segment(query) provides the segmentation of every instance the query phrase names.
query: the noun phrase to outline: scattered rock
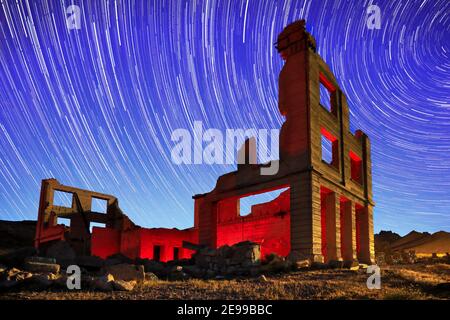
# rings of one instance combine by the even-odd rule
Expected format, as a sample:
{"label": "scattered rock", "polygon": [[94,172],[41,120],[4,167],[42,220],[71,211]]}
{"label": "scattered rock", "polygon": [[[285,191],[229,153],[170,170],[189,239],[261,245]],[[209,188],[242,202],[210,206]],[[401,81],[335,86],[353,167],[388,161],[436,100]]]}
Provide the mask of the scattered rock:
{"label": "scattered rock", "polygon": [[343,268],[344,264],[345,263],[341,260],[332,260],[329,262],[329,266],[332,268],[337,269]]}
{"label": "scattered rock", "polygon": [[351,266],[349,269],[349,270],[354,271],[358,271],[360,267],[361,266],[357,265],[355,266]]}
{"label": "scattered rock", "polygon": [[105,268],[106,272],[107,272],[113,275],[115,279],[127,281],[135,280],[138,281],[142,281],[145,279],[145,275],[144,266],[140,265],[136,266],[137,265],[125,264],[117,264],[119,265],[106,266]]}
{"label": "scattered rock", "polygon": [[298,270],[303,269],[305,269],[311,267],[311,263],[309,259],[305,259],[307,260],[299,260],[294,263],[294,269]]}
{"label": "scattered rock", "polygon": [[265,275],[260,275],[258,278],[259,281],[263,282],[267,282],[268,281]]}
{"label": "scattered rock", "polygon": [[53,282],[54,278],[49,276],[50,275],[42,274],[34,274],[31,279],[32,285],[35,290],[44,290],[51,286]]}
{"label": "scattered rock", "polygon": [[33,277],[33,274],[28,272],[21,272],[15,275],[15,280],[18,281],[22,281]]}
{"label": "scattered rock", "polygon": [[25,263],[29,262],[34,263],[40,263],[53,264],[57,264],[56,259],[47,257],[36,256],[33,256],[25,258]]}
{"label": "scattered rock", "polygon": [[115,290],[124,291],[132,291],[135,287],[137,285],[137,281],[130,281],[117,280],[113,281],[113,286]]}
{"label": "scattered rock", "polygon": [[55,263],[44,263],[28,261],[24,263],[24,269],[31,272],[42,273],[55,273],[55,274],[59,273],[60,269],[60,265]]}
{"label": "scattered rock", "polygon": [[265,265],[264,263],[260,268],[260,271],[266,273],[272,273],[285,272],[291,269],[292,263],[284,258],[272,253],[266,257]]}
{"label": "scattered rock", "polygon": [[160,279],[154,274],[155,273],[150,272],[146,272],[145,275],[145,280],[148,281],[155,281]]}
{"label": "scattered rock", "polygon": [[7,279],[9,280],[14,278],[15,280],[15,276],[21,273],[22,271],[16,268],[11,268],[11,269],[7,271]]}

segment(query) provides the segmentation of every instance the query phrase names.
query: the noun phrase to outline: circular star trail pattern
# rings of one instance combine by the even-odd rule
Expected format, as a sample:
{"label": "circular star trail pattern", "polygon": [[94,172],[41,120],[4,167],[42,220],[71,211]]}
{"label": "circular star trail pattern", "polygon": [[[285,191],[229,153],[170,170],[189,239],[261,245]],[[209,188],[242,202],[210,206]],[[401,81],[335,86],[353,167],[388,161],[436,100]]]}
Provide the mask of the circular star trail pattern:
{"label": "circular star trail pattern", "polygon": [[[300,18],[306,19],[308,29],[316,39],[319,53],[330,66],[347,98],[351,112],[351,131],[360,128],[370,136],[372,147],[375,230],[390,229],[404,234],[412,229],[424,231],[450,230],[450,17],[450,4],[447,0],[419,1],[377,1],[381,14],[381,29],[370,29],[366,27],[367,7],[373,2],[359,1],[240,1],[236,0],[210,1],[99,1],[2,0],[0,7],[0,219],[36,219],[41,178],[55,177],[62,183],[116,195],[123,210],[138,224],[143,226],[190,227],[193,222],[193,194],[211,191],[218,176],[234,169],[233,165],[174,165],[170,157],[172,130],[179,128],[192,130],[194,121],[202,121],[205,128],[247,128],[266,129],[279,128],[283,120],[277,109],[278,75],[283,65],[273,45],[284,26]],[[81,7],[81,30],[67,30],[65,9],[72,3]]]}

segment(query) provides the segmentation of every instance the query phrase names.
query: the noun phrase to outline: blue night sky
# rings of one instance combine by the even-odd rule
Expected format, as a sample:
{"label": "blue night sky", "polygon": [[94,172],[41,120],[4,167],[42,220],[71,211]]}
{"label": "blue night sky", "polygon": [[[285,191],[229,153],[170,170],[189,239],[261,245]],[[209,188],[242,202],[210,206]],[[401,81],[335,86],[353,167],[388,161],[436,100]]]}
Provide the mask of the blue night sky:
{"label": "blue night sky", "polygon": [[[116,195],[122,208],[134,222],[142,226],[189,227],[193,224],[193,194],[211,191],[218,176],[234,169],[235,165],[175,165],[171,160],[171,133],[178,128],[192,129],[194,121],[202,121],[205,128],[249,128],[264,129],[279,128],[283,120],[277,107],[278,75],[283,63],[273,45],[284,26],[300,18],[306,19],[308,29],[316,39],[318,51],[331,68],[347,98],[350,107],[352,132],[359,127],[368,134],[372,143],[375,231],[386,229],[405,234],[411,230],[426,231],[450,230],[450,2],[446,0],[415,1],[276,1],[270,0],[178,1],[105,1],[0,0],[0,219],[11,220],[36,219],[41,178],[55,177],[62,183]],[[81,7],[81,30],[69,30],[66,26],[65,8],[72,3]],[[378,5],[381,13],[381,29],[371,29],[366,26],[366,7],[372,3]]]}

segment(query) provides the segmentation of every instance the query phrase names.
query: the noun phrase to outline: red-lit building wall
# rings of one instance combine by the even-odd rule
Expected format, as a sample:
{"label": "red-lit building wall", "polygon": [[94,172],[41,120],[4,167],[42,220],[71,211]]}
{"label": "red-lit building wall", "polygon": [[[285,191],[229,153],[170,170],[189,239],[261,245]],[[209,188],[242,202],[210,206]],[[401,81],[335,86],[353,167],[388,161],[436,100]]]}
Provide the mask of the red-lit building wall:
{"label": "red-lit building wall", "polygon": [[187,241],[193,243],[198,243],[198,234],[197,230],[193,228],[184,230],[157,228],[159,229],[141,229],[140,234],[141,235],[140,239],[141,243],[139,256],[142,258],[154,259],[154,252],[155,246],[159,246],[160,250],[160,261],[169,261],[174,259],[175,247],[178,252],[178,259],[185,259],[190,258],[194,251],[182,248],[182,242]]}
{"label": "red-lit building wall", "polygon": [[159,246],[160,254],[159,261],[169,261],[174,259],[175,248],[177,248],[178,255],[178,259],[190,258],[194,251],[182,248],[182,241],[188,241],[194,243],[198,243],[198,234],[197,230],[193,228],[184,230],[158,228],[152,229],[138,228],[127,231],[120,232],[114,229],[94,227],[93,229],[91,243],[91,254],[102,258],[106,258],[116,253],[120,253],[132,259],[139,258],[146,258],[153,259],[154,250],[155,246]]}
{"label": "red-lit building wall", "polygon": [[[280,194],[281,195],[272,201],[252,206],[251,213],[246,216],[235,216],[227,221],[219,221],[217,228],[217,246],[232,245],[242,241],[252,241],[261,244],[261,256],[264,257],[268,254],[275,253],[281,256],[287,256],[290,251],[290,216],[289,212],[290,196],[289,189]],[[230,207],[235,208],[235,206],[230,204],[228,200],[226,200],[227,205],[219,206],[219,210],[223,208]],[[219,212],[219,217],[223,215]]]}
{"label": "red-lit building wall", "polygon": [[[222,200],[218,206],[217,235],[217,247],[225,245],[232,245],[242,241],[252,241],[260,244],[262,257],[273,252],[281,256],[287,256],[290,251],[290,216],[289,212],[290,200],[290,193],[288,189],[275,199],[269,202],[252,206],[251,213],[246,216],[240,216],[238,208],[238,198]],[[91,253],[102,258],[106,258],[119,252],[132,259],[141,258],[156,259],[164,262],[172,260],[178,255],[178,259],[190,258],[194,251],[183,248],[181,242],[186,241],[193,243],[198,243],[198,229],[194,228],[182,230],[174,229],[154,228],[150,229],[144,228],[137,228],[120,232],[114,229],[93,227],[91,243]],[[160,257],[154,257],[156,253]]]}

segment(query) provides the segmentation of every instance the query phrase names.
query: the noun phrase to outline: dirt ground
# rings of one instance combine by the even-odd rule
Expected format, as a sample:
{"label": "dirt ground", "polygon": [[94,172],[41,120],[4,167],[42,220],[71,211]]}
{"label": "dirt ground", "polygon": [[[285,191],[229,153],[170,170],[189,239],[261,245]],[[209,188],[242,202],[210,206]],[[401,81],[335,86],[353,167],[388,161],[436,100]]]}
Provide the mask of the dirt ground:
{"label": "dirt ground", "polygon": [[54,290],[37,292],[23,291],[6,292],[0,293],[0,299],[35,299],[56,300],[73,299],[77,300],[94,299],[125,299],[129,300],[156,299],[247,299],[255,300],[262,299],[399,299],[450,299],[450,265],[441,263],[429,265],[423,264],[388,266],[381,268],[381,289],[368,289],[366,283],[369,274],[363,269],[358,271],[342,270],[314,270],[300,271],[286,274],[266,275],[265,277],[227,280],[202,280],[194,279],[183,281],[169,281],[161,280],[145,282],[130,292],[95,292],[83,290],[77,291],[60,291]]}

